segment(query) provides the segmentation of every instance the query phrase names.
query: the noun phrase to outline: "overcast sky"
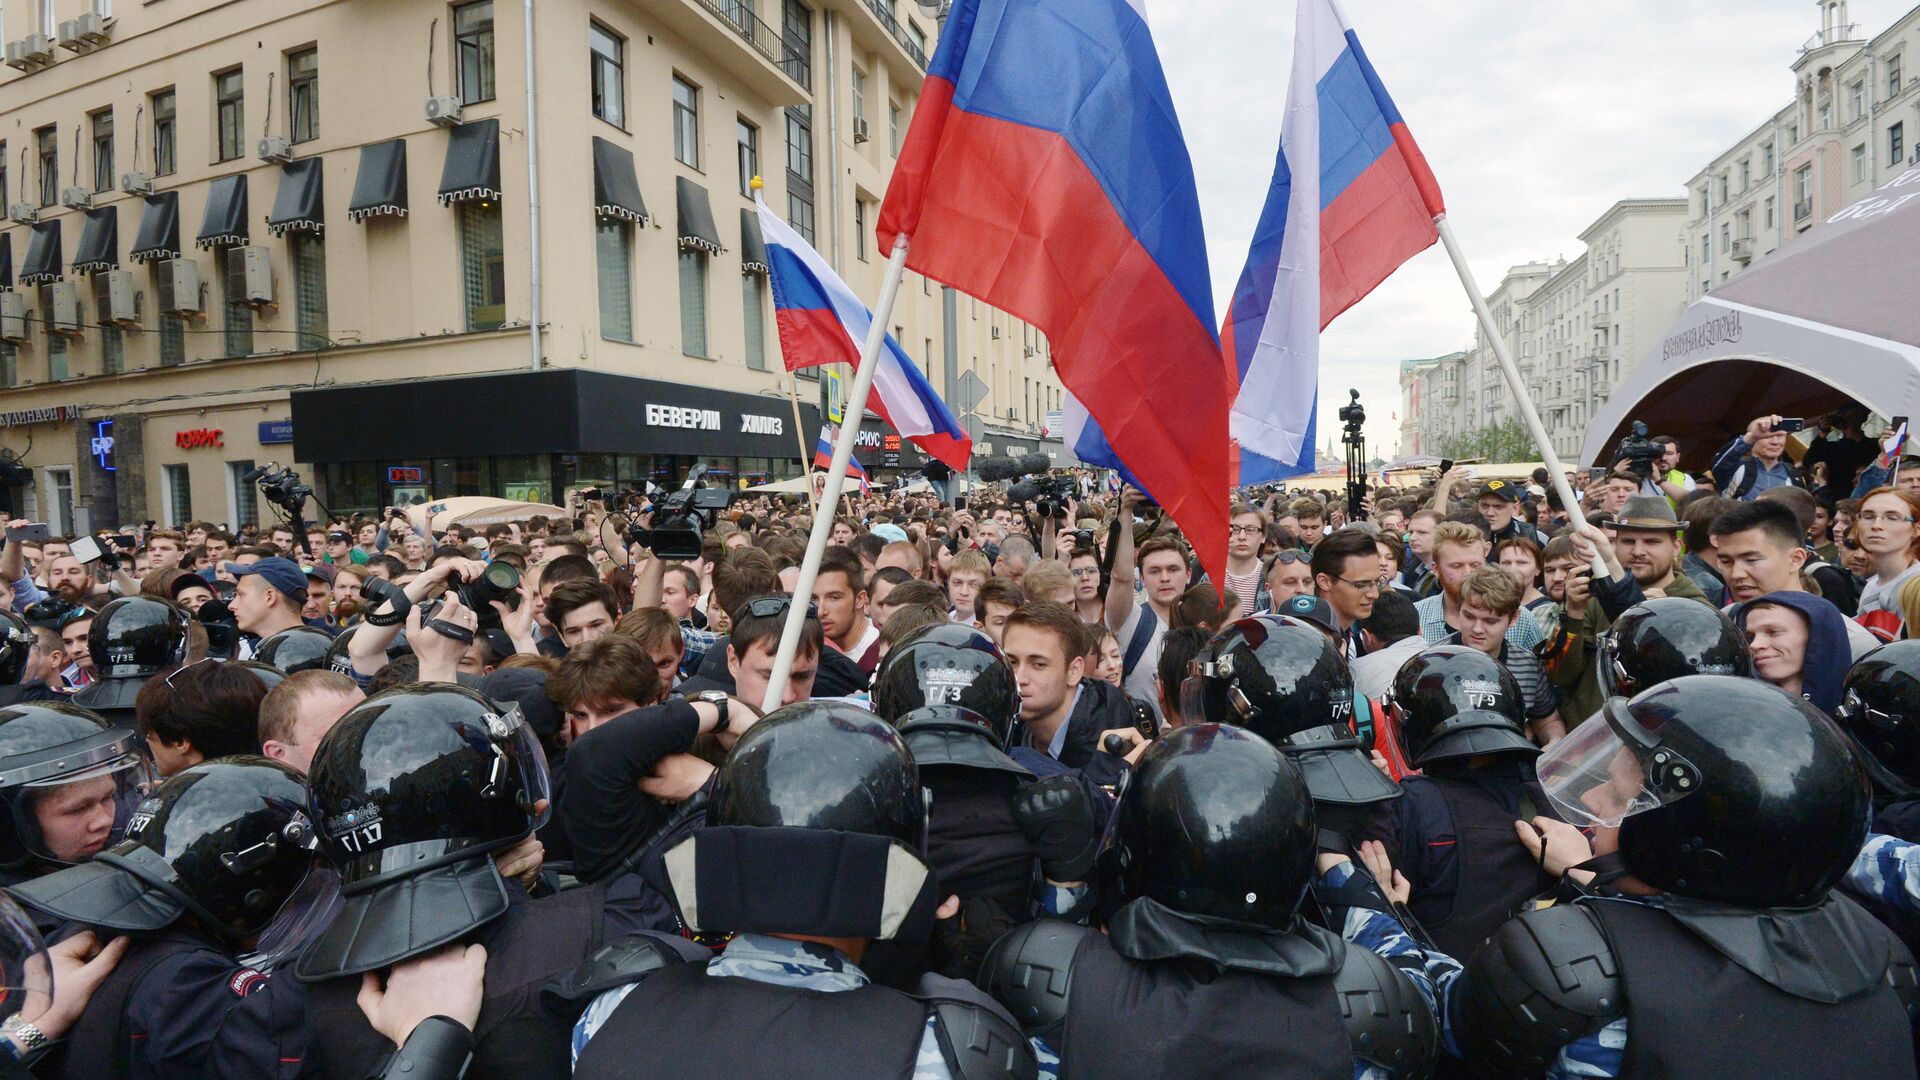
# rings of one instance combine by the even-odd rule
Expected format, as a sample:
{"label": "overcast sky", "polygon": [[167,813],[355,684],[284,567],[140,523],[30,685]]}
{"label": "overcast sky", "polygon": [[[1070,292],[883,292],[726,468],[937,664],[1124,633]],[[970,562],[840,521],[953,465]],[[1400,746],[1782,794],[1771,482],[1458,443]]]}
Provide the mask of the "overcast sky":
{"label": "overcast sky", "polygon": [[[1482,288],[1491,291],[1512,264],[1580,253],[1578,234],[1618,198],[1684,195],[1686,180],[1792,96],[1791,60],[1819,23],[1810,0],[1611,0],[1604,4],[1546,4],[1504,0],[1344,0],[1346,14],[1437,176],[1453,225]],[[1219,314],[1237,277],[1270,183],[1291,66],[1294,4],[1288,0],[1148,0],[1148,10],[1196,170]],[[1439,355],[1471,344],[1474,318],[1448,259],[1436,243],[1331,325],[1322,338],[1321,450],[1349,385],[1360,390],[1369,411],[1369,450],[1391,458],[1398,438],[1398,364],[1403,358]],[[1853,0],[1849,14],[1871,36],[1908,8],[1902,0]]]}

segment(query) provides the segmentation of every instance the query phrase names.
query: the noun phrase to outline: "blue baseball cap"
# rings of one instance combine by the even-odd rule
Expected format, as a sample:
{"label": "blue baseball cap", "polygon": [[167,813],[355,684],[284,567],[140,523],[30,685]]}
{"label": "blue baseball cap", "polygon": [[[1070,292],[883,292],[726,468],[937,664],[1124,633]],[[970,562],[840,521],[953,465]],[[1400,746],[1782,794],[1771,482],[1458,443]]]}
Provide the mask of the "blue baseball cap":
{"label": "blue baseball cap", "polygon": [[260,559],[250,566],[229,562],[225,564],[226,569],[237,578],[252,575],[262,576],[269,585],[298,602],[305,603],[307,596],[306,575],[296,563],[287,558],[275,556]]}
{"label": "blue baseball cap", "polygon": [[870,532],[891,542],[906,542],[909,538],[907,533],[899,526],[889,523],[877,524]]}
{"label": "blue baseball cap", "polygon": [[1282,605],[1277,613],[1305,620],[1316,624],[1332,633],[1338,634],[1333,611],[1325,600],[1310,594],[1302,594],[1291,598]]}

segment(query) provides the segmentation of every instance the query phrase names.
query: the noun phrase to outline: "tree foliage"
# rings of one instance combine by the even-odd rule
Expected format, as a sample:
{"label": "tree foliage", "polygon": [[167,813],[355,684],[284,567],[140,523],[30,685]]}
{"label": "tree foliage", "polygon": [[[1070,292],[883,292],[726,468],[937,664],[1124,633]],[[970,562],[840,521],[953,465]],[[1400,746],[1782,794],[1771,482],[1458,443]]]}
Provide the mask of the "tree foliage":
{"label": "tree foliage", "polygon": [[1525,426],[1518,417],[1509,417],[1497,426],[1472,432],[1457,433],[1443,440],[1440,456],[1456,460],[1481,459],[1491,463],[1509,463],[1535,461],[1540,455]]}

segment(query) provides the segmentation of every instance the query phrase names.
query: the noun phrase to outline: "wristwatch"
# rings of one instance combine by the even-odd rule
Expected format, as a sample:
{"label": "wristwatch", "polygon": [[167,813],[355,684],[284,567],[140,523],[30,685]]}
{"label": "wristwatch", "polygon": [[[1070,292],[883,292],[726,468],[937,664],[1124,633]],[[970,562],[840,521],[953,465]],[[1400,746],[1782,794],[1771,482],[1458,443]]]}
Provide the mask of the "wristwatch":
{"label": "wristwatch", "polygon": [[4,1022],[0,1022],[0,1036],[13,1040],[22,1050],[21,1056],[23,1061],[47,1047],[49,1043],[47,1036],[33,1024],[16,1015],[7,1018]]}
{"label": "wristwatch", "polygon": [[731,698],[726,692],[718,690],[708,690],[689,695],[689,700],[714,705],[718,711],[718,721],[714,730],[716,732],[724,730],[729,726]]}

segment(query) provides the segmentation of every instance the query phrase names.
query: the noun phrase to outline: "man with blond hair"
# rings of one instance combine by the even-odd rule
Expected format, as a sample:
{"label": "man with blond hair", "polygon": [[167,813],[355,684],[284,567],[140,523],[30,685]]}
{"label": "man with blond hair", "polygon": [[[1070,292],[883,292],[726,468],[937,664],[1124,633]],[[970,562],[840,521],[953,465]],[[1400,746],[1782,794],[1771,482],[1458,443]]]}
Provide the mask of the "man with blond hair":
{"label": "man with blond hair", "polygon": [[[1430,644],[1443,644],[1461,629],[1459,589],[1467,576],[1487,563],[1489,544],[1486,534],[1473,525],[1456,521],[1442,521],[1436,526],[1431,551],[1431,565],[1440,586],[1440,592],[1415,604],[1420,616],[1422,637]],[[1521,612],[1506,631],[1507,640],[1520,649],[1531,650],[1544,636],[1529,615]]]}
{"label": "man with blond hair", "polygon": [[1521,688],[1530,735],[1543,746],[1549,744],[1567,733],[1559,711],[1560,697],[1532,648],[1514,646],[1509,636],[1510,628],[1522,617],[1520,606],[1524,588],[1512,575],[1497,565],[1484,565],[1468,573],[1457,586],[1459,630],[1444,643],[1468,646],[1493,658],[1514,675]]}

